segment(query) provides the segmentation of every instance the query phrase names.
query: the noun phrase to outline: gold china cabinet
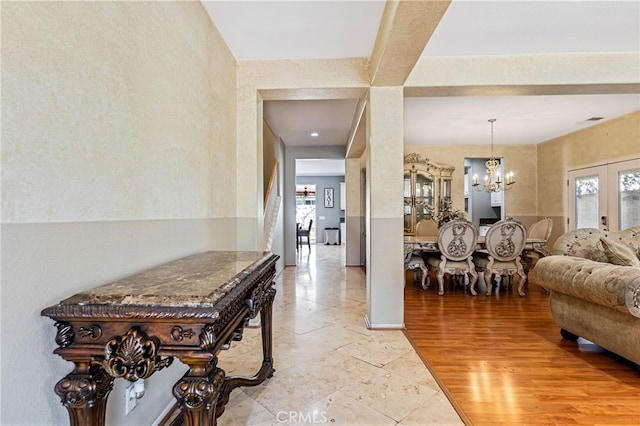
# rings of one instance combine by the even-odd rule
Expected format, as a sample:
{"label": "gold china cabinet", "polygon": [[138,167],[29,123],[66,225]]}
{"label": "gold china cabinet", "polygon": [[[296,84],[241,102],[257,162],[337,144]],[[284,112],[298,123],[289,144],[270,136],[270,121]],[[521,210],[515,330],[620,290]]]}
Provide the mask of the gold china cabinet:
{"label": "gold china cabinet", "polygon": [[429,159],[423,159],[418,153],[411,153],[404,156],[404,229],[405,235],[415,235],[416,225],[420,220],[435,218],[441,210],[451,205],[452,183],[452,174],[456,167],[435,162]]}

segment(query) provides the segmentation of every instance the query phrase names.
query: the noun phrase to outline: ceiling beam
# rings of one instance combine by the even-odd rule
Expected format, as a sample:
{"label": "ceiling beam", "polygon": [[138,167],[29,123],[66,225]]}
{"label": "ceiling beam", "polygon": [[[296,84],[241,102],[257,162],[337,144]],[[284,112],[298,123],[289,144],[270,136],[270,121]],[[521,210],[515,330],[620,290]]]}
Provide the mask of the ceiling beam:
{"label": "ceiling beam", "polygon": [[346,158],[359,158],[366,148],[365,135],[365,124],[364,115],[367,102],[364,98],[360,98],[355,112],[346,148]]}
{"label": "ceiling beam", "polygon": [[324,100],[347,99],[359,99],[365,97],[367,90],[366,88],[296,88],[292,89],[260,89],[259,91],[264,101],[281,100]]}
{"label": "ceiling beam", "polygon": [[577,84],[533,85],[494,85],[478,86],[474,85],[466,86],[441,86],[419,87],[404,87],[404,93],[405,97],[434,97],[457,96],[523,96],[568,95],[609,94],[631,94],[640,93],[640,83],[615,83],[611,84]]}
{"label": "ceiling beam", "polygon": [[427,43],[448,7],[451,1],[427,1],[387,0],[381,23],[370,60],[370,77],[372,86],[402,86],[405,82],[419,59]]}

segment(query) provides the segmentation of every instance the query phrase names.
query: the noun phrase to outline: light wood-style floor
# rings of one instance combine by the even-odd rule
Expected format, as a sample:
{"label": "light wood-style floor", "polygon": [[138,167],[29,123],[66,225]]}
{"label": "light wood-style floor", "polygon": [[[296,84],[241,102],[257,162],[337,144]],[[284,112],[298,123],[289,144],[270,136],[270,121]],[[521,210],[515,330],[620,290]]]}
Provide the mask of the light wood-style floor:
{"label": "light wood-style floor", "polygon": [[476,425],[516,424],[547,425],[551,424],[640,425],[640,374],[633,364],[617,357],[586,341],[573,342],[563,340],[550,314],[548,296],[534,281],[531,273],[526,298],[502,290],[498,295],[473,297],[461,289],[451,289],[443,296],[437,296],[437,283],[433,277],[431,286],[426,292],[408,281],[405,291],[405,333],[434,375],[465,423]]}

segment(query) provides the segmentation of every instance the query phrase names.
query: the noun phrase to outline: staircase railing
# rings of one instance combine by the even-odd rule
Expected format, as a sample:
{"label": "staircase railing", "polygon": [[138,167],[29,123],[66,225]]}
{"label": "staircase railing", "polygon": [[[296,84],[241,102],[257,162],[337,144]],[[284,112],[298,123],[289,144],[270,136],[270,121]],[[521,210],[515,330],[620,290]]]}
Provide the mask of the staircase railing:
{"label": "staircase railing", "polygon": [[272,190],[277,180],[278,160],[276,159],[272,170],[268,185],[265,192],[264,203],[264,213],[263,217],[264,231],[264,239],[263,237],[264,244],[263,249],[269,251],[271,250],[273,239],[275,232],[277,217],[281,201],[281,197],[277,195],[277,192]]}

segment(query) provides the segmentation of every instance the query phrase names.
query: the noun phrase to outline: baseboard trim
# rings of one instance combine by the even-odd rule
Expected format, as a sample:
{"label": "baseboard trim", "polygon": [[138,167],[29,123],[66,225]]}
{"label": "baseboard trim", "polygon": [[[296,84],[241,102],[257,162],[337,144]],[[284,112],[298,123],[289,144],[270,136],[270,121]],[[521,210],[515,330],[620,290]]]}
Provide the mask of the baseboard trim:
{"label": "baseboard trim", "polygon": [[398,324],[375,324],[371,323],[367,315],[364,316],[364,321],[367,328],[367,329],[384,330],[403,330],[405,329],[405,325],[404,323]]}

